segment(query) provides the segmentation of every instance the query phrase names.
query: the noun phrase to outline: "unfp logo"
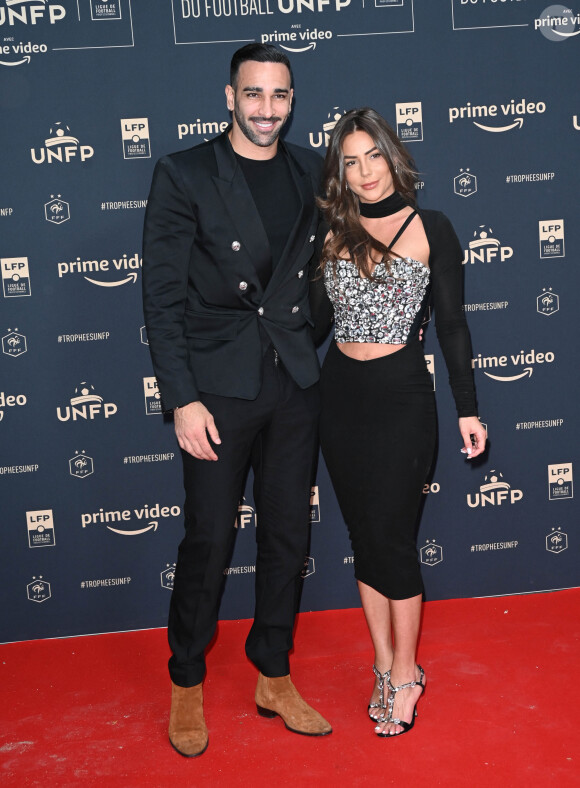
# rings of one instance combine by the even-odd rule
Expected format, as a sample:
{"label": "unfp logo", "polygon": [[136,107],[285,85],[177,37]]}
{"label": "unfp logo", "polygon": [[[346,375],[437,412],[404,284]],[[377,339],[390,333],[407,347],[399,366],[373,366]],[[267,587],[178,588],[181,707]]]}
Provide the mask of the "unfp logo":
{"label": "unfp logo", "polygon": [[463,264],[479,262],[488,263],[498,259],[505,261],[513,256],[513,248],[508,246],[503,246],[498,239],[494,238],[492,228],[481,225],[473,232],[473,240],[469,242],[469,248],[464,251],[464,255]]}
{"label": "unfp logo", "polygon": [[423,141],[422,108],[421,102],[412,102],[410,103],[396,103],[396,112],[397,134],[403,143],[419,141]]}
{"label": "unfp logo", "polygon": [[431,377],[434,392],[436,390],[435,367],[434,354],[425,354],[425,360],[427,368]]}
{"label": "unfp logo", "polygon": [[547,220],[539,222],[539,232],[540,258],[543,259],[555,257],[565,257],[564,234],[564,219],[559,220]]}
{"label": "unfp logo", "polygon": [[55,546],[55,534],[52,510],[37,510],[35,511],[27,511],[26,515],[29,546],[31,548],[51,546]]}
{"label": "unfp logo", "polygon": [[158,387],[157,381],[155,377],[144,377],[143,381],[145,404],[145,410],[147,415],[161,414],[162,412],[160,393]]}
{"label": "unfp logo", "polygon": [[467,504],[471,508],[490,506],[498,506],[504,503],[514,504],[523,498],[523,492],[517,489],[513,489],[503,478],[503,474],[495,470],[491,470],[484,478],[484,482],[480,487],[480,491],[474,495],[470,494],[467,495]]}
{"label": "unfp logo", "polygon": [[125,159],[146,158],[151,158],[151,153],[149,131],[148,118],[134,118],[132,119],[121,119],[122,138],[123,146],[123,154]]}
{"label": "unfp logo", "polygon": [[31,296],[31,290],[30,275],[27,257],[18,257],[14,258],[4,258],[0,259],[0,263],[2,272],[3,294],[5,298],[14,297]]}
{"label": "unfp logo", "polygon": [[459,196],[465,197],[469,197],[473,195],[477,192],[477,176],[470,172],[469,168],[465,169],[461,168],[459,174],[454,177],[454,193]]}
{"label": "unfp logo", "polygon": [[106,419],[113,415],[117,412],[117,404],[104,402],[103,398],[95,393],[95,387],[85,382],[80,383],[70,400],[70,404],[63,408],[57,407],[57,417],[61,422],[83,420],[93,420],[102,416]]}
{"label": "unfp logo", "polygon": [[36,25],[37,23],[46,19],[53,25],[64,18],[67,15],[64,6],[45,0],[5,0],[5,7],[0,7],[0,26],[5,25],[13,26],[18,23]]}
{"label": "unfp logo", "polygon": [[553,464],[548,466],[549,489],[549,500],[556,500],[569,499],[573,498],[573,468],[572,463],[563,463],[559,464]]}
{"label": "unfp logo", "polygon": [[256,527],[257,523],[257,518],[255,509],[246,501],[245,497],[243,497],[238,506],[238,512],[234,526],[239,529],[242,529]]}
{"label": "unfp logo", "polygon": [[33,148],[30,149],[32,161],[36,164],[51,163],[56,162],[69,163],[78,157],[83,162],[90,158],[94,155],[94,149],[88,145],[81,145],[78,139],[71,134],[68,126],[59,121],[52,126],[49,131],[50,136],[45,139],[45,147],[41,148],[37,150]]}
{"label": "unfp logo", "polygon": [[44,205],[45,218],[50,224],[59,225],[69,220],[70,218],[70,206],[68,202],[61,199],[61,195],[51,195],[51,199]]}
{"label": "unfp logo", "polygon": [[22,334],[18,333],[18,328],[13,331],[9,328],[8,331],[9,333],[2,338],[2,352],[7,356],[16,358],[27,352],[27,344],[26,337]]}
{"label": "unfp logo", "polygon": [[338,107],[334,107],[328,114],[328,119],[323,125],[323,130],[316,133],[309,132],[309,143],[313,148],[317,148],[323,145],[327,147],[329,142],[331,133],[339,119],[345,114],[345,111]]}

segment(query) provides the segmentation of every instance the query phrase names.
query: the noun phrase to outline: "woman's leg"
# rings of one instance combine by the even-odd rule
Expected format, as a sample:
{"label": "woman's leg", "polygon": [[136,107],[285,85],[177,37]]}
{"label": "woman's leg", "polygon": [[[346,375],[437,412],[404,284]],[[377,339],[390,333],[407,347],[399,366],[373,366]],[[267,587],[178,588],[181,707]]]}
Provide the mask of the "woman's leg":
{"label": "woman's leg", "polygon": [[[370,586],[358,580],[358,587],[365,616],[373,644],[375,654],[374,663],[378,671],[382,674],[391,669],[393,658],[393,648],[391,630],[391,620],[389,602],[388,598]],[[379,681],[376,677],[370,703],[380,703]],[[376,713],[377,719],[384,712],[378,708],[372,713]],[[384,697],[386,702],[388,691],[385,681]]]}
{"label": "woman's leg", "polygon": [[[398,686],[415,681],[420,677],[416,664],[416,655],[421,615],[422,596],[418,595],[408,599],[400,600],[389,600],[390,616],[393,633],[394,649],[391,670],[391,685]],[[411,723],[414,708],[422,692],[422,688],[416,686],[396,693],[393,708],[393,717]],[[402,726],[392,723],[382,723],[377,726],[377,731],[392,734],[403,732]]]}

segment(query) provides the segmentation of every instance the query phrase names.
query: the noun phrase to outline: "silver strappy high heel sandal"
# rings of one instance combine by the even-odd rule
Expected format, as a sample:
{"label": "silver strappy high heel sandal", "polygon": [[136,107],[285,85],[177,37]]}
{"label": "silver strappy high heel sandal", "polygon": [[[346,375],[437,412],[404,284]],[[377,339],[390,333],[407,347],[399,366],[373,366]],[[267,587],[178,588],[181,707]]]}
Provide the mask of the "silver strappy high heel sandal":
{"label": "silver strappy high heel sandal", "polygon": [[[382,722],[385,718],[386,707],[384,697],[384,692],[385,680],[390,682],[390,671],[388,670],[382,675],[378,670],[374,664],[372,668],[374,674],[378,680],[379,702],[371,702],[368,706],[368,713],[371,720],[375,722]],[[376,716],[374,716],[372,709],[380,709]]]}
{"label": "silver strappy high heel sandal", "polygon": [[410,723],[393,716],[394,704],[396,693],[402,690],[419,686],[421,687],[421,694],[419,698],[423,695],[425,688],[424,680],[425,676],[424,672],[421,666],[417,664],[420,674],[420,679],[406,683],[396,687],[392,685],[389,674],[387,679],[389,694],[387,701],[388,712],[386,718],[378,720],[378,722],[385,722],[399,725],[404,729],[396,733],[390,734],[384,731],[376,732],[379,737],[389,738],[401,735],[408,732],[413,728],[415,720],[417,716],[417,702],[414,708],[412,718]]}

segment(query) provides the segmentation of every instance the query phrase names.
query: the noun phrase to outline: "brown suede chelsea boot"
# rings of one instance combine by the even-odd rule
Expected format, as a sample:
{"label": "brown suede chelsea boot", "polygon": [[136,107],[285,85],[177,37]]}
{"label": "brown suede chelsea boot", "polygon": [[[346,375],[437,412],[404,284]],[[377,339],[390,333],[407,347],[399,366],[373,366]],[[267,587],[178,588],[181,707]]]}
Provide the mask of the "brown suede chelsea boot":
{"label": "brown suede chelsea boot", "polygon": [[269,678],[260,673],[258,679],[255,696],[258,712],[261,716],[270,717],[280,716],[287,728],[291,731],[305,735],[314,736],[323,736],[331,733],[332,729],[330,725],[321,715],[305,702],[294,686],[289,675],[281,677]]}
{"label": "brown suede chelsea boot", "polygon": [[169,740],[175,750],[185,757],[195,757],[200,755],[208,748],[208,733],[203,713],[203,695],[201,683],[191,687],[180,687],[172,683],[172,693],[169,729]]}

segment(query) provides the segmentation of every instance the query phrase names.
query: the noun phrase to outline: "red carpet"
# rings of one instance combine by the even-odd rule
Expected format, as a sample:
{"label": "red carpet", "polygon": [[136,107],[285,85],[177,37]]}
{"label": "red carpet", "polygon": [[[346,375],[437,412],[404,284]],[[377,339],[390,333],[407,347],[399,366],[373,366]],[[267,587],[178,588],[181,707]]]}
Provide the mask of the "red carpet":
{"label": "red carpet", "polygon": [[0,783],[4,786],[128,786],[269,786],[277,782],[313,786],[444,786],[448,787],[580,785],[578,650],[580,629],[580,590],[504,598],[448,601],[426,603],[419,658],[427,674],[427,688],[414,730],[394,740],[378,739],[365,712],[372,683],[370,643],[360,609],[300,615],[291,672],[300,691],[334,724],[334,734],[317,740],[287,732],[280,719],[268,720],[257,716],[253,700],[256,672],[243,655],[243,642],[249,622],[223,622],[208,661],[209,674],[205,684],[206,716],[210,734],[209,748],[201,758],[186,760],[174,752],[166,740],[169,688],[164,664],[168,656],[164,629],[53,641],[39,641],[1,646],[3,724],[0,739]]}

